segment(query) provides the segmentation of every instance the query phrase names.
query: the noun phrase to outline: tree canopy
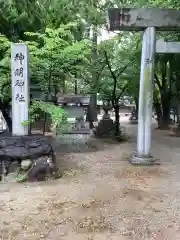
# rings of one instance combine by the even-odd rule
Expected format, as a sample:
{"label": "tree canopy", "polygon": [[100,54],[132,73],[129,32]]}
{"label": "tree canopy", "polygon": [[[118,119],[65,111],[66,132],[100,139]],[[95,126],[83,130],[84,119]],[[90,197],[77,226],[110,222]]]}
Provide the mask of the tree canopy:
{"label": "tree canopy", "polygon": [[[40,87],[45,96],[59,92],[66,93],[80,93],[84,94],[91,93],[99,93],[102,99],[110,101],[113,107],[119,106],[119,100],[124,96],[129,96],[138,104],[139,81],[141,48],[141,33],[136,33],[132,32],[126,33],[123,32],[115,33],[111,38],[106,31],[106,40],[99,41],[102,37],[102,29],[106,29],[106,12],[109,7],[164,7],[179,9],[180,5],[179,1],[171,0],[167,2],[159,0],[140,0],[136,1],[132,0],[124,1],[113,0],[109,1],[81,0],[73,0],[73,5],[71,0],[13,0],[9,1],[1,1],[0,6],[1,15],[0,36],[0,108],[11,102],[11,90],[10,85],[11,81],[10,66],[10,42],[27,42],[29,49],[30,79],[31,83]],[[159,120],[159,125],[167,126],[169,119],[169,112],[172,107],[177,107],[180,97],[180,91],[179,78],[180,74],[179,65],[179,55],[175,54],[161,54],[156,55],[154,103],[155,110],[158,111]],[[163,38],[170,41],[180,41],[180,36],[178,32],[158,33],[158,38]]]}

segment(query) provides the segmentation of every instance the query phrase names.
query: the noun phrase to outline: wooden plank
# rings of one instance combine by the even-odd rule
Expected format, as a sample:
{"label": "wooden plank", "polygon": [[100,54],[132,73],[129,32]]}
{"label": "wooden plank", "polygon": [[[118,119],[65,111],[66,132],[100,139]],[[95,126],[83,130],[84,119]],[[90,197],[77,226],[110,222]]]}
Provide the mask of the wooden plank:
{"label": "wooden plank", "polygon": [[128,31],[139,31],[143,30],[148,27],[154,27],[158,29],[156,30],[167,31],[174,31],[178,29],[180,29],[180,11],[173,9],[169,9],[147,8],[135,9],[125,8],[113,8],[108,10],[108,26],[110,31],[115,31],[119,30]]}
{"label": "wooden plank", "polygon": [[156,43],[156,53],[180,53],[180,42],[166,42],[163,40],[157,40]]}

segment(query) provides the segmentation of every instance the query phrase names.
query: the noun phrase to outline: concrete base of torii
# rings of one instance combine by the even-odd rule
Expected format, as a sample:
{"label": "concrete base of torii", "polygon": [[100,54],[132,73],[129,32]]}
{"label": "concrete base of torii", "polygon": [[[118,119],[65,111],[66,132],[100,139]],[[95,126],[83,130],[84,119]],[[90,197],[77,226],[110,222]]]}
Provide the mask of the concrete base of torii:
{"label": "concrete base of torii", "polygon": [[137,155],[133,155],[132,158],[130,158],[129,162],[134,165],[141,165],[143,166],[156,165],[158,164],[159,165],[156,160],[153,156],[145,157],[138,157]]}

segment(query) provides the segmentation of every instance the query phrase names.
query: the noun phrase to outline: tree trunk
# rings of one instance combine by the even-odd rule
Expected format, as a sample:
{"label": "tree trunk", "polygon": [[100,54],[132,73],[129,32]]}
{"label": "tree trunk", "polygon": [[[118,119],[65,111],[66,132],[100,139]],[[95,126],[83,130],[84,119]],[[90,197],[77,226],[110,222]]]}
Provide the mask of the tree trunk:
{"label": "tree trunk", "polygon": [[90,103],[89,106],[90,104],[91,117],[92,121],[97,121],[97,94],[95,93],[93,95],[92,93],[90,99]]}
{"label": "tree trunk", "polygon": [[90,123],[89,124],[90,129],[93,129],[94,127],[92,116],[90,104],[87,109],[86,121]]}
{"label": "tree trunk", "polygon": [[115,118],[115,135],[116,137],[120,136],[120,124],[119,109],[119,104],[117,103],[115,104],[114,104]]}
{"label": "tree trunk", "polygon": [[168,129],[170,122],[170,111],[171,93],[171,64],[169,61],[164,63],[164,66],[162,70],[162,85],[160,88],[161,99],[162,111],[162,120],[160,124],[160,128],[163,129]]}
{"label": "tree trunk", "polygon": [[135,107],[137,112],[138,112],[139,104],[139,98],[138,97],[134,97]]}
{"label": "tree trunk", "polygon": [[180,124],[179,111],[177,108],[176,116],[177,118],[176,119],[176,123],[179,124]]}
{"label": "tree trunk", "polygon": [[66,94],[66,79],[63,79],[63,88],[62,86],[63,90],[63,94]]}
{"label": "tree trunk", "polygon": [[[170,121],[169,114],[170,110],[171,92],[171,72],[169,60],[168,62],[167,59],[163,59],[165,60],[159,60],[159,65],[161,69],[160,70],[161,74],[160,78],[155,72],[155,80],[157,85],[159,89],[159,94],[157,91],[157,95],[159,95],[160,92],[160,101],[161,111],[162,115],[161,118],[158,118],[159,128],[162,129],[168,129],[168,128]],[[159,110],[158,108],[158,112],[157,112],[158,114]],[[159,108],[159,106],[157,107]]]}
{"label": "tree trunk", "polygon": [[154,107],[157,117],[158,128],[160,128],[160,124],[162,120],[162,115],[161,106],[159,102],[155,102],[154,105]]}
{"label": "tree trunk", "polygon": [[96,121],[97,121],[97,110],[96,108],[97,96],[96,94],[92,94],[90,98],[90,102],[87,110],[87,115],[86,119],[90,124],[90,129],[93,129],[94,127],[93,122]]}
{"label": "tree trunk", "polygon": [[164,90],[162,95],[161,93],[161,97],[162,111],[162,118],[160,124],[160,128],[163,129],[168,129],[168,128],[170,121],[170,115],[169,117],[170,111],[170,105],[169,92],[165,91]]}
{"label": "tree trunk", "polygon": [[92,88],[90,104],[91,106],[93,117],[93,121],[97,121],[97,98],[98,80],[98,74],[96,69],[97,59],[97,50],[98,40],[97,29],[98,31],[97,25],[93,25],[92,30],[93,34],[92,39],[92,59],[93,63],[92,70]]}
{"label": "tree trunk", "polygon": [[78,88],[77,79],[75,77],[75,79],[74,92],[76,96],[78,93]]}
{"label": "tree trunk", "polygon": [[43,129],[43,135],[45,135],[47,122],[47,113],[45,113],[44,116]]}

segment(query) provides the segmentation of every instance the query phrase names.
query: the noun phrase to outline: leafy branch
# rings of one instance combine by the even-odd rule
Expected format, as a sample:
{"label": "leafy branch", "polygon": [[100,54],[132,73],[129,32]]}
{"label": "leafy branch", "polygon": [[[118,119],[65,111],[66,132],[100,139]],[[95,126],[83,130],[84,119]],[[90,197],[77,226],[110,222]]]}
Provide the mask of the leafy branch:
{"label": "leafy branch", "polygon": [[51,119],[51,126],[54,133],[60,133],[64,124],[67,122],[67,115],[65,111],[61,108],[58,106],[53,105],[55,104],[50,103],[46,103],[42,101],[32,101],[32,103],[29,109],[29,120],[23,122],[22,125],[28,125],[33,123],[37,121],[41,117],[41,113],[45,113],[49,115]]}
{"label": "leafy branch", "polygon": [[[104,53],[107,65],[112,77],[114,81],[113,93],[112,94],[113,101],[116,101],[117,102],[122,95],[126,89],[128,85],[130,80],[124,85],[122,89],[120,94],[119,94],[117,98],[116,94],[117,82],[118,77],[116,76],[114,71],[113,71],[108,57],[107,52],[108,51],[104,50]],[[130,60],[124,67],[123,67],[118,75],[119,76],[125,71],[131,62]]]}

